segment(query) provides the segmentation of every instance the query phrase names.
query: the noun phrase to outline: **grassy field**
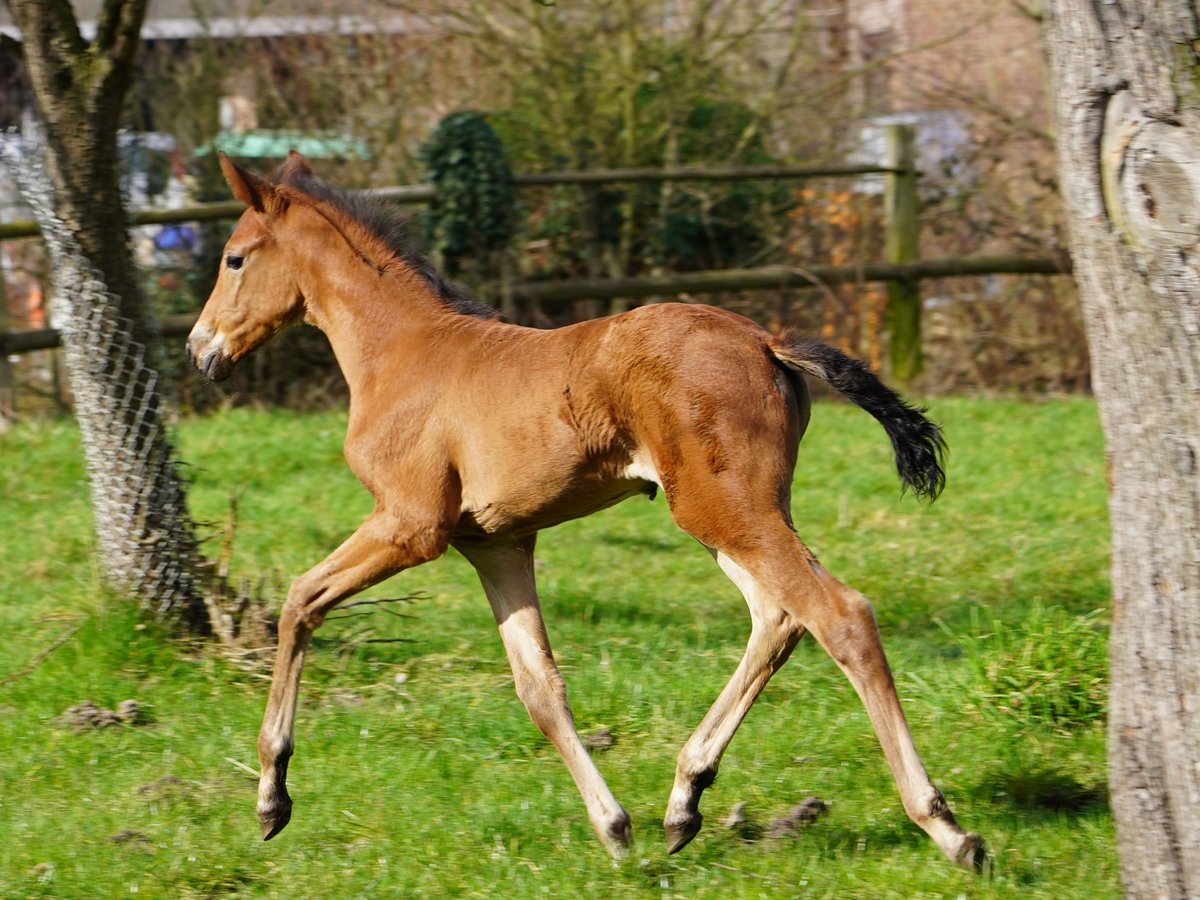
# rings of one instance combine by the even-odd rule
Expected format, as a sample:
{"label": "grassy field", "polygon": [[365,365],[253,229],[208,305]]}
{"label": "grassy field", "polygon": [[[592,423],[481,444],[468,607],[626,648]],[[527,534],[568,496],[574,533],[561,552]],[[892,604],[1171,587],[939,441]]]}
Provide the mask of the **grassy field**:
{"label": "grassy field", "polygon": [[[749,629],[743,601],[699,547],[672,527],[664,501],[636,500],[541,536],[539,577],[546,617],[582,732],[607,726],[617,739],[597,762],[633,818],[636,844],[627,862],[614,866],[593,836],[568,773],[519,705],[486,602],[467,564],[454,555],[380,586],[372,595],[424,594],[400,612],[328,622],[306,669],[290,784],[296,807],[291,826],[271,843],[260,843],[254,809],[255,740],[265,696],[263,674],[200,647],[168,640],[99,588],[77,435],[69,422],[29,422],[0,440],[0,897],[268,895],[312,897],[441,896],[869,897],[1118,896],[1114,840],[1105,789],[1103,706],[1108,554],[1102,443],[1092,402],[943,399],[933,405],[951,443],[948,491],[931,507],[900,497],[885,436],[870,418],[852,406],[818,403],[798,467],[794,504],[797,529],[832,571],[873,599],[907,713],[928,766],[965,826],[984,834],[994,861],[983,878],[955,870],[905,817],[864,711],[832,662],[808,639],[760,699],[732,744],[704,804],[706,828],[682,854],[666,856],[660,824],[678,750],[733,670]],[[334,548],[371,506],[340,458],[344,416],[239,410],[181,423],[178,438],[191,469],[194,512],[219,532],[232,490],[241,496],[234,570],[264,582],[278,602],[289,580]],[[76,732],[57,721],[63,710],[86,699],[111,708],[128,697],[147,707],[150,723]],[[832,804],[830,814],[791,837],[765,838],[766,824],[812,794]],[[718,822],[739,801],[749,822],[735,831]]]}

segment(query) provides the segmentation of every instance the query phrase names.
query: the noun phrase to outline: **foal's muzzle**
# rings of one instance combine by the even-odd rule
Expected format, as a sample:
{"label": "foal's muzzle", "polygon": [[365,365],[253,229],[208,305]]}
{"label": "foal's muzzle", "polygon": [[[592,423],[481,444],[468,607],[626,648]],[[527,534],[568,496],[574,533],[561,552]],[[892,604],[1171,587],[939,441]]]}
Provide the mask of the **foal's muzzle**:
{"label": "foal's muzzle", "polygon": [[197,325],[187,339],[187,353],[189,359],[206,379],[216,382],[223,381],[232,373],[235,363],[224,350],[221,335],[215,335],[206,327]]}

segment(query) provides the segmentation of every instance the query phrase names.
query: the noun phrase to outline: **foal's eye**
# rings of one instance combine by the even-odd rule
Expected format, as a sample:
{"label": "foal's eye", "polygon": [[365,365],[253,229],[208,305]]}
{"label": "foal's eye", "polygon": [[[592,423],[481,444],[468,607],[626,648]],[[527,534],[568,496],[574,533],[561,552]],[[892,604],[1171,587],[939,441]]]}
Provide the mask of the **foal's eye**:
{"label": "foal's eye", "polygon": [[235,270],[239,269],[242,267],[245,257],[231,253],[226,255],[226,264],[228,268]]}

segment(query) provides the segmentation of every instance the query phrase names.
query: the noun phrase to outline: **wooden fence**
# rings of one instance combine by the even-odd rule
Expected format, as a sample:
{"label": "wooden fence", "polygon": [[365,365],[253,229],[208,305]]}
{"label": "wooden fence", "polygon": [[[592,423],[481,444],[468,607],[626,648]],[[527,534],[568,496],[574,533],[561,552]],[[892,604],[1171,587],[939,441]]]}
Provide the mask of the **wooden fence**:
{"label": "wooden fence", "polygon": [[[918,260],[920,229],[914,130],[909,125],[888,126],[886,160],[880,165],[775,166],[661,169],[619,169],[515,175],[517,187],[679,181],[801,180],[823,177],[884,176],[884,261],[853,266],[770,267],[622,278],[514,284],[512,299],[528,303],[553,304],[588,299],[615,299],[815,286],[825,284],[883,282],[889,285],[886,317],[892,377],[901,382],[911,381],[921,370],[921,279],[996,274],[1069,274],[1070,261],[1062,257],[974,256]],[[59,346],[58,332],[52,328],[18,331],[5,330],[3,284],[0,280],[0,424],[11,413],[13,401],[9,356]],[[222,220],[238,217],[245,207],[238,201],[223,201],[177,209],[131,211],[132,225]],[[410,185],[378,189],[372,193],[402,203],[427,203],[435,197],[433,185]],[[0,241],[39,235],[35,222],[0,223]],[[160,332],[169,337],[188,333],[195,314],[164,319]]]}

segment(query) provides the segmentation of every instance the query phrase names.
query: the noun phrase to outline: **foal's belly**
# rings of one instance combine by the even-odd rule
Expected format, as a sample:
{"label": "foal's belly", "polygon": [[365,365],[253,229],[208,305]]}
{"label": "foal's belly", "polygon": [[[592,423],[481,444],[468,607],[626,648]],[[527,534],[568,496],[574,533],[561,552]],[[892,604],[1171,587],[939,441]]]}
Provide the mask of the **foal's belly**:
{"label": "foal's belly", "polygon": [[508,536],[525,536],[570,520],[587,516],[634,496],[641,495],[653,499],[657,489],[656,483],[635,477],[616,477],[608,479],[585,479],[561,486],[540,485],[551,490],[538,490],[539,485],[531,484],[512,494],[481,503],[465,504],[455,531],[455,537]]}

